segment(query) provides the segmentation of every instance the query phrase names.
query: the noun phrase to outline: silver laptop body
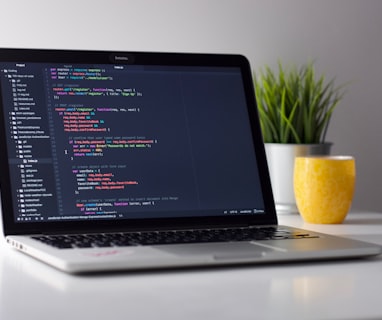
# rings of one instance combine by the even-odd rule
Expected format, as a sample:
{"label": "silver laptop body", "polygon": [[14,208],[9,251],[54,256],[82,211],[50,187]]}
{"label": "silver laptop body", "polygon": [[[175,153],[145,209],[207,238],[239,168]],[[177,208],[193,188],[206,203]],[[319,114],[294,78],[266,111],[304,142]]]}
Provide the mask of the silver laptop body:
{"label": "silver laptop body", "polygon": [[[322,234],[278,226],[257,112],[250,67],[247,59],[239,55],[13,49],[0,49],[0,150],[0,158],[3,229],[8,243],[17,249],[66,272],[77,273],[100,271],[264,263],[287,261],[348,258],[380,254],[380,246]],[[259,231],[267,234],[263,238],[237,235],[237,230],[252,234]],[[235,233],[235,238],[226,238],[226,233]],[[126,243],[125,236],[133,238]]]}

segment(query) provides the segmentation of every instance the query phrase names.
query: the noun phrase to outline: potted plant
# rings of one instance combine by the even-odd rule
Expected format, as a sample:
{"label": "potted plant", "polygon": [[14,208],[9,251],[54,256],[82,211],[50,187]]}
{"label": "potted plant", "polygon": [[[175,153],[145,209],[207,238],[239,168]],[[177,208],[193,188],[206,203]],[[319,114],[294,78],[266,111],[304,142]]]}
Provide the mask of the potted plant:
{"label": "potted plant", "polygon": [[254,74],[254,83],[261,127],[267,155],[268,163],[277,212],[297,212],[293,189],[293,169],[295,156],[300,156],[312,154],[330,154],[331,143],[325,141],[326,134],[333,112],[343,96],[343,86],[334,86],[334,78],[326,83],[324,74],[317,78],[313,62],[308,62],[298,69],[295,65],[286,69],[279,61],[277,74],[268,66]]}

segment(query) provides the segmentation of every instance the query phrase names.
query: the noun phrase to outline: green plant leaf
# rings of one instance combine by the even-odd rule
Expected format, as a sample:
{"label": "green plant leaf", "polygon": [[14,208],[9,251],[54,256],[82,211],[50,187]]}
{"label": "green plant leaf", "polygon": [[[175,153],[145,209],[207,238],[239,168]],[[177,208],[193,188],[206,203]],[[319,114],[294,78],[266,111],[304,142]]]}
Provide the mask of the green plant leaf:
{"label": "green plant leaf", "polygon": [[265,142],[284,143],[321,143],[325,142],[325,137],[332,114],[342,98],[344,94],[343,89],[345,85],[334,87],[334,78],[326,83],[323,75],[316,79],[315,71],[313,62],[309,62],[303,65],[298,69],[294,66],[288,68],[284,67],[280,60],[278,63],[278,73],[275,72],[267,65],[257,73],[254,73],[254,82],[256,97],[263,136]]}

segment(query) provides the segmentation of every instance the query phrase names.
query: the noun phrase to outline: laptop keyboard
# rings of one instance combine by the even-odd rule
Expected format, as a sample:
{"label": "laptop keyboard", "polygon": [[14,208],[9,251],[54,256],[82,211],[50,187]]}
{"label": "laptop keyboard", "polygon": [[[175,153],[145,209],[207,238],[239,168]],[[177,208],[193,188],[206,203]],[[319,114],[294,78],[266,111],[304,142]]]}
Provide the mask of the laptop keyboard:
{"label": "laptop keyboard", "polygon": [[130,246],[151,245],[193,243],[220,242],[239,241],[252,241],[269,240],[290,239],[313,238],[318,237],[304,232],[294,232],[282,227],[274,226],[269,226],[265,227],[235,228],[209,229],[182,230],[162,231],[131,232],[113,233],[53,235],[33,236],[32,238],[61,249],[72,248],[109,247]]}

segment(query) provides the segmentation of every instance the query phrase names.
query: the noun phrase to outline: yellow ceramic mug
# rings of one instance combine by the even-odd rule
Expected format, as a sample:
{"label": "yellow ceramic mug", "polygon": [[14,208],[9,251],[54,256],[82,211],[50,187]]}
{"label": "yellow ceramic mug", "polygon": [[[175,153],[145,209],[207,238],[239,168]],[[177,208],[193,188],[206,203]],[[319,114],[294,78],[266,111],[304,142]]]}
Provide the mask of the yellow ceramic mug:
{"label": "yellow ceramic mug", "polygon": [[294,171],[294,189],[297,207],[301,215],[306,222],[323,224],[338,223],[342,223],[350,209],[354,193],[356,172],[355,167],[355,159],[350,156],[311,156],[307,157],[296,157]]}

